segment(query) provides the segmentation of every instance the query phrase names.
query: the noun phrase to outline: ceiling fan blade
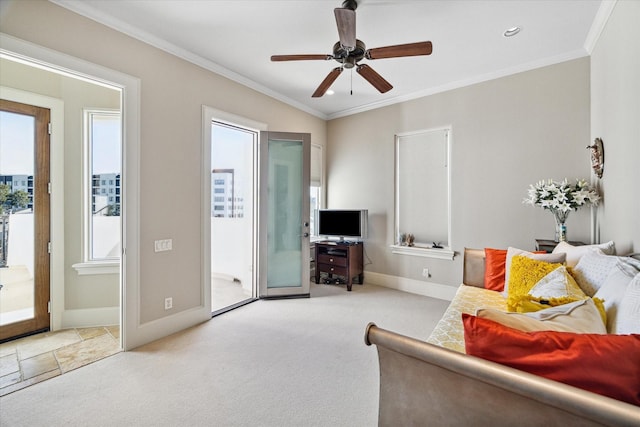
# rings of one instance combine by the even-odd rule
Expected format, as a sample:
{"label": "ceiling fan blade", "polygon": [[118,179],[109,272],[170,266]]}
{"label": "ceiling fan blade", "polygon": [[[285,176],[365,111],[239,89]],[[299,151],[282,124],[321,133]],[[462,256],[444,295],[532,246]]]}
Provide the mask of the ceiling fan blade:
{"label": "ceiling fan blade", "polygon": [[385,93],[392,89],[393,86],[369,66],[365,64],[359,65],[358,63],[356,71],[362,76],[371,84],[381,93]]}
{"label": "ceiling fan blade", "polygon": [[341,45],[348,50],[353,50],[356,46],[356,17],[355,10],[344,8],[336,8],[334,11],[338,31]]}
{"label": "ceiling fan blade", "polygon": [[313,93],[312,97],[322,97],[328,89],[341,73],[343,71],[342,67],[336,67],[331,71],[318,87],[314,93]]}
{"label": "ceiling fan blade", "polygon": [[296,55],[271,55],[271,61],[287,61],[308,60],[328,60],[333,59],[333,55],[321,54],[300,54]]}
{"label": "ceiling fan blade", "polygon": [[429,40],[424,42],[420,42],[398,45],[369,49],[366,53],[366,59],[378,59],[425,55],[430,55],[432,52],[432,44]]}

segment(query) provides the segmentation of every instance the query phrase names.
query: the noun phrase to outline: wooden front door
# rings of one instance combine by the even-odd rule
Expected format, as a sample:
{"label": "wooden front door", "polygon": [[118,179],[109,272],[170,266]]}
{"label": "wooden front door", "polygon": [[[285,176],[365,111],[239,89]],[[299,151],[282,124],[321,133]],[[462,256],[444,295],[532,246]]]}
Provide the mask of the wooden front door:
{"label": "wooden front door", "polygon": [[50,260],[49,253],[50,231],[50,197],[49,193],[50,171],[49,151],[50,129],[50,109],[4,100],[0,100],[0,203],[1,207],[0,238],[0,341],[50,329],[49,305],[50,297]]}

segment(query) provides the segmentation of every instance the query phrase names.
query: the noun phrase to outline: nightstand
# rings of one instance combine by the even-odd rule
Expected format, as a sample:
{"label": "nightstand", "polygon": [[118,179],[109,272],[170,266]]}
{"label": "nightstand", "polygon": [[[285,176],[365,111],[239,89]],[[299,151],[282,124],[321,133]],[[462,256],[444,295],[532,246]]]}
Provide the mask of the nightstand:
{"label": "nightstand", "polygon": [[357,276],[359,284],[363,284],[364,273],[363,272],[363,242],[358,242],[348,243],[327,241],[329,242],[315,242],[315,283],[319,285],[320,281],[321,273],[327,273],[330,280],[334,275],[343,276],[346,280],[347,290],[351,291],[354,276]]}
{"label": "nightstand", "polygon": [[[553,240],[541,239],[535,239],[536,245],[536,251],[545,251],[550,254],[556,246],[560,243]],[[578,241],[569,241],[567,242],[573,246],[580,246],[586,244]]]}

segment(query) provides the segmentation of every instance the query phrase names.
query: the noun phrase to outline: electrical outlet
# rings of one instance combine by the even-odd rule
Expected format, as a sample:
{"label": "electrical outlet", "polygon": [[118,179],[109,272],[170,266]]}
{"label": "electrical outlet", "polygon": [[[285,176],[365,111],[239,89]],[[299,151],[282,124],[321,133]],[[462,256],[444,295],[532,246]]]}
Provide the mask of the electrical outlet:
{"label": "electrical outlet", "polygon": [[167,310],[171,309],[173,305],[172,298],[170,297],[166,298],[165,299],[165,310]]}
{"label": "electrical outlet", "polygon": [[172,250],[172,239],[165,239],[161,240],[155,240],[154,244],[154,248],[155,252],[168,251]]}
{"label": "electrical outlet", "polygon": [[427,278],[431,277],[430,273],[428,268],[423,268],[422,275],[423,277]]}

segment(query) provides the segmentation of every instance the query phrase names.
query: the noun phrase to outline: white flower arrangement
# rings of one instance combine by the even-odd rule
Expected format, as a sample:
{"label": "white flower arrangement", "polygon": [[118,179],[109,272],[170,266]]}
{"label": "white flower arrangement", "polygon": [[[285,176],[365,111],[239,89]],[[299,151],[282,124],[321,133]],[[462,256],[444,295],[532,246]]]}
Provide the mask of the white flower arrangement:
{"label": "white flower arrangement", "polygon": [[596,190],[592,187],[584,180],[578,179],[574,185],[570,184],[566,178],[561,182],[557,182],[552,180],[544,181],[540,181],[534,185],[530,185],[528,192],[528,196],[523,201],[524,204],[528,204],[534,206],[539,206],[545,209],[552,211],[561,222],[564,223],[570,211],[589,204],[596,206],[601,199]]}

